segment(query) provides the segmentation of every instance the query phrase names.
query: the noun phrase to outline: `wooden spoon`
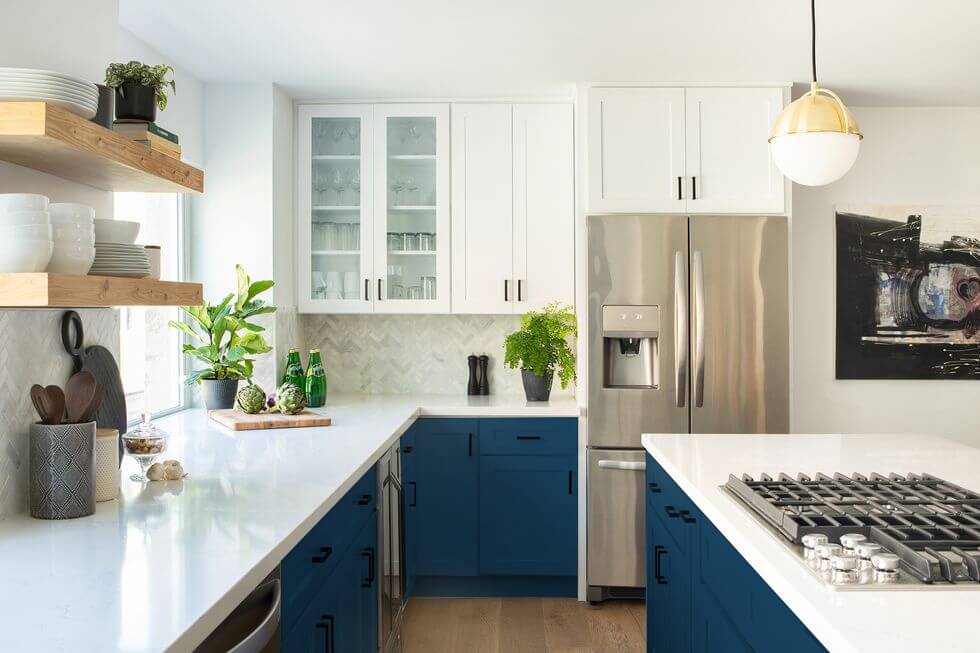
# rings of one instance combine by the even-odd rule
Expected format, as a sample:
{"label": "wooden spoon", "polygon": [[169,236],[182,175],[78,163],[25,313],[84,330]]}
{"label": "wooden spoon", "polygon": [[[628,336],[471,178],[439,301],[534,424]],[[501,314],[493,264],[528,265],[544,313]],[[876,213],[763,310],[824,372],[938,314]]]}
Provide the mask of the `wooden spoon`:
{"label": "wooden spoon", "polygon": [[60,387],[55,385],[50,385],[45,387],[45,400],[44,404],[47,415],[47,419],[44,423],[50,425],[58,424],[62,423],[64,419],[66,402],[64,393]]}
{"label": "wooden spoon", "polygon": [[30,397],[41,422],[41,423],[46,424],[48,423],[48,415],[46,409],[46,403],[45,388],[37,384],[33,384],[30,389]]}
{"label": "wooden spoon", "polygon": [[65,392],[68,423],[79,423],[91,402],[96,390],[97,383],[93,374],[88,371],[81,371],[71,376],[66,385]]}
{"label": "wooden spoon", "polygon": [[98,410],[104,398],[105,388],[102,384],[97,384],[93,395],[88,407],[79,419],[79,423],[87,423],[93,421]]}

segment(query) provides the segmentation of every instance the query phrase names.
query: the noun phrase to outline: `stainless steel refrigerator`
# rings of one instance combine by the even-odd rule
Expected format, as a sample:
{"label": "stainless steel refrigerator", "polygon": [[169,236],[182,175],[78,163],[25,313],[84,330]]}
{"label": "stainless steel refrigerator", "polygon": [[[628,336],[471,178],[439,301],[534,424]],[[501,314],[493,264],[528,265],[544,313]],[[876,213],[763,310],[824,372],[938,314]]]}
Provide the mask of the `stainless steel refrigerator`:
{"label": "stainless steel refrigerator", "polygon": [[603,215],[588,217],[588,300],[589,350],[587,548],[588,600],[599,601],[612,597],[642,596],[644,569],[643,489],[645,458],[641,443],[642,433],[786,433],[789,425],[788,278],[787,218],[738,216]]}

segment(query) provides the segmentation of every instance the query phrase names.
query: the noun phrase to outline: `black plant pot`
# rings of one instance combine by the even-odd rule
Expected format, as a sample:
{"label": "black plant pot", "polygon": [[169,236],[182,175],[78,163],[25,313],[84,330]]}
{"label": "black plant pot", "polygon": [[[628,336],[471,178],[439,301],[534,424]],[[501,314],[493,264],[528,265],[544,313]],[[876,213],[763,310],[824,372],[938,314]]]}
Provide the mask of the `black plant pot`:
{"label": "black plant pot", "polygon": [[201,381],[203,401],[207,410],[229,409],[233,408],[238,388],[238,380],[230,379],[205,379]]}
{"label": "black plant pot", "polygon": [[156,100],[156,92],[153,87],[134,83],[124,83],[115,89],[115,115],[117,120],[129,119],[142,120],[152,123],[155,119],[157,107]]}
{"label": "black plant pot", "polygon": [[522,369],[522,379],[527,401],[549,401],[553,380],[553,371],[549,370],[544,376],[539,376],[532,371],[528,370]]}

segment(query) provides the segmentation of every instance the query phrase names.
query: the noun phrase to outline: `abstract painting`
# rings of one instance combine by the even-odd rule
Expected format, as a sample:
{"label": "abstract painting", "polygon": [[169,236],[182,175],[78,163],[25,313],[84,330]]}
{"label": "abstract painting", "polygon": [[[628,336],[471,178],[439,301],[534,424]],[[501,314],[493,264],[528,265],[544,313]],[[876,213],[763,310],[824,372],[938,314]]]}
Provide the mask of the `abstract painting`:
{"label": "abstract painting", "polygon": [[980,208],[938,207],[837,207],[836,212],[836,379],[980,379]]}

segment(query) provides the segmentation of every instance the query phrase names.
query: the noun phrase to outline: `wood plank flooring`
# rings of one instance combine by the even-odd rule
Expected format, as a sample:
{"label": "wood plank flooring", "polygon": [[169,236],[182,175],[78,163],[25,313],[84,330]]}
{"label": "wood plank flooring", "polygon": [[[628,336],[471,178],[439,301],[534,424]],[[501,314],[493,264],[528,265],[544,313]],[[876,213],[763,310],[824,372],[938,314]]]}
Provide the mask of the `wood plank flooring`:
{"label": "wood plank flooring", "polygon": [[570,598],[479,598],[475,599],[413,599],[409,601],[403,621],[403,653],[645,653],[645,609],[642,601],[607,601],[597,608]]}

